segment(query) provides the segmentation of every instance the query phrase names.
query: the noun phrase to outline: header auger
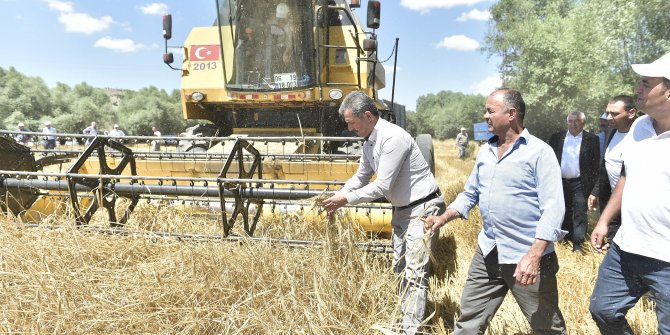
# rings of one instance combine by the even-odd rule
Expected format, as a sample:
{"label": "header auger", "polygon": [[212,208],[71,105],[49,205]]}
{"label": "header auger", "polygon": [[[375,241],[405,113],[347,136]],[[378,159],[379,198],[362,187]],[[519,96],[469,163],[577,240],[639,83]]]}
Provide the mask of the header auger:
{"label": "header auger", "polygon": [[[40,150],[33,152],[7,138],[0,137],[0,157],[13,157],[14,164],[2,166],[0,173],[0,205],[3,211],[13,214],[28,223],[39,223],[40,219],[67,205],[77,226],[87,226],[95,213],[100,209],[106,210],[110,228],[122,228],[139,202],[168,201],[195,204],[220,211],[219,236],[228,237],[237,222],[241,224],[245,235],[252,236],[260,219],[286,212],[294,212],[315,206],[307,201],[342,185],[342,178],[349,175],[356,155],[336,154],[319,154],[303,155],[291,153],[262,153],[253,144],[263,147],[295,145],[294,138],[219,138],[221,151],[217,153],[181,153],[177,151],[148,152],[140,150],[135,151],[111,138],[99,136],[87,147],[82,150]],[[390,229],[391,207],[381,202],[351,208],[352,214],[365,230],[374,234],[387,233]],[[43,171],[36,170],[34,155],[47,155],[41,160],[50,161],[46,157],[60,157],[55,165],[45,165]],[[73,156],[77,151],[80,155],[67,162],[63,155]],[[333,139],[354,143],[356,138]],[[319,213],[303,214],[318,219]],[[65,135],[72,139],[78,135]],[[134,137],[144,142],[145,138]],[[137,161],[137,155],[144,157]]]}

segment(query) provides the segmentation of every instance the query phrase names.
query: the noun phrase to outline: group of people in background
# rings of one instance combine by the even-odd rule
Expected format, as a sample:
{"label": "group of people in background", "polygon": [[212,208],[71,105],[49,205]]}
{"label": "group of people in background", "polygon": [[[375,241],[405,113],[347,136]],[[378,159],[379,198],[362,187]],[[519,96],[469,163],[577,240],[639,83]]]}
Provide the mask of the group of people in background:
{"label": "group of people in background", "polygon": [[[50,150],[55,149],[57,145],[57,130],[50,121],[46,121],[42,130],[43,135],[43,145],[45,149]],[[27,146],[32,145],[33,137],[23,122],[18,122],[16,132],[13,137],[16,142]],[[83,139],[84,145],[88,146],[100,134],[96,121],[92,121],[90,125],[82,130],[82,134],[87,136]],[[125,132],[120,128],[118,124],[114,124],[111,130],[103,134],[107,136],[118,138],[126,136]],[[156,140],[150,141],[152,151],[160,151],[160,141]],[[156,126],[152,126],[151,135],[160,137],[161,135]]]}
{"label": "group of people in background", "polygon": [[[512,89],[497,89],[486,99],[484,119],[494,135],[479,149],[474,167],[462,191],[451,204],[445,204],[434,177],[416,144],[406,131],[381,119],[373,100],[361,92],[352,92],[343,101],[339,110],[349,129],[365,139],[359,169],[341,190],[322,202],[330,215],[340,207],[385,197],[393,206],[394,271],[403,275],[399,292],[401,312],[400,332],[406,334],[419,333],[424,322],[430,252],[440,227],[457,218],[467,218],[472,207],[479,205],[483,223],[461,298],[459,315],[453,334],[483,334],[508,292],[512,293],[534,332],[540,334],[568,334],[560,307],[556,273],[560,268],[554,244],[566,239],[575,252],[582,252],[587,226],[587,210],[599,207],[602,213],[591,235],[591,245],[595,250],[606,251],[590,300],[590,314],[603,334],[633,334],[625,315],[646,292],[655,302],[659,334],[670,335],[670,254],[666,249],[670,241],[670,170],[670,150],[670,58],[670,53],[649,64],[634,64],[633,69],[641,78],[636,88],[637,105],[630,96],[618,95],[609,100],[605,113],[607,124],[613,128],[601,141],[597,135],[584,131],[585,115],[579,111],[567,115],[567,130],[554,134],[548,144],[533,135],[524,126],[526,106],[520,92]],[[638,117],[638,108],[646,115]]]}

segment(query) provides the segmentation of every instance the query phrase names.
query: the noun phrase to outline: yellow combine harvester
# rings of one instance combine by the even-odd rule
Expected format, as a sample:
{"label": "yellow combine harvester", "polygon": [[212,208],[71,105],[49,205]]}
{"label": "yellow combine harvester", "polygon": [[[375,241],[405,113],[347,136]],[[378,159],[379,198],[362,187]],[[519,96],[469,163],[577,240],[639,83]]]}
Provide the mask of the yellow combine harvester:
{"label": "yellow combine harvester", "polygon": [[[305,200],[339,188],[357,169],[361,139],[352,137],[337,111],[342,100],[350,91],[361,90],[376,100],[383,117],[404,126],[404,110],[392,103],[390,109],[378,96],[377,91],[385,86],[384,68],[377,57],[377,41],[374,31],[380,24],[380,1],[368,1],[366,32],[351,8],[358,8],[358,1],[328,0],[309,1],[303,0],[216,0],[217,17],[213,26],[193,28],[183,45],[184,60],[181,66],[181,92],[184,118],[211,121],[191,128],[178,138],[178,146],[175,151],[145,152],[131,149],[108,137],[100,136],[82,152],[42,151],[43,158],[31,162],[32,153],[0,141],[0,155],[17,155],[27,163],[4,166],[1,171],[0,204],[8,211],[30,220],[59,209],[63,200],[69,201],[78,223],[87,224],[94,212],[101,207],[107,208],[112,225],[123,225],[139,200],[148,196],[202,199],[221,210],[225,236],[236,221],[243,221],[246,233],[252,235],[260,215],[302,211]],[[382,200],[349,209],[355,220],[368,232],[390,232],[391,207]],[[173,68],[174,56],[168,52],[167,41],[172,37],[172,18],[167,14],[163,20],[163,32],[166,42],[165,62]],[[416,140],[429,163],[433,167],[432,140],[429,135],[420,135]],[[38,170],[54,163],[67,166],[67,170],[46,174]],[[121,210],[115,201],[120,198],[128,199]]]}

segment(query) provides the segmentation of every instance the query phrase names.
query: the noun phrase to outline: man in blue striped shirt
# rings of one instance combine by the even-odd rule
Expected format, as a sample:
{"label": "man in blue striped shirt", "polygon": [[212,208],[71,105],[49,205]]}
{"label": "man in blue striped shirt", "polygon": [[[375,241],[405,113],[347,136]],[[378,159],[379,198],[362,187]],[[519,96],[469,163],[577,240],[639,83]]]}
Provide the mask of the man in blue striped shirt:
{"label": "man in blue striped shirt", "polygon": [[560,229],[565,211],[560,167],[553,151],[546,143],[531,134],[524,127],[525,104],[520,93],[509,89],[498,89],[488,97],[484,117],[489,126],[489,131],[495,134],[479,151],[475,165],[463,191],[442,215],[427,218],[424,229],[436,230],[453,219],[467,217],[469,210],[479,203],[484,226],[478,238],[478,246],[471,264],[461,300],[461,314],[455,326],[454,334],[483,334],[507,293],[511,291],[534,331],[539,334],[566,334],[565,323],[559,307],[556,277],[558,262],[554,249],[554,242],[561,239],[566,232]]}

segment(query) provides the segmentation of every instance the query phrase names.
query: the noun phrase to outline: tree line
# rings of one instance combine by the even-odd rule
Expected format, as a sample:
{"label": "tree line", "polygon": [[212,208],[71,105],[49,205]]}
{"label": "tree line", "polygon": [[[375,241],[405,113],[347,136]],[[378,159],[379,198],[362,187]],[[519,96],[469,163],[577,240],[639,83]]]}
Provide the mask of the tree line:
{"label": "tree line", "polygon": [[[546,140],[553,132],[565,129],[567,113],[582,110],[587,116],[587,129],[595,129],[598,117],[603,113],[609,99],[620,94],[634,95],[633,88],[639,77],[631,70],[631,64],[649,62],[670,51],[670,29],[666,28],[670,20],[670,2],[642,0],[499,0],[489,8],[492,18],[482,51],[501,58],[500,69],[503,86],[519,90],[528,104],[525,124],[534,135]],[[407,113],[413,133],[430,133],[439,138],[453,138],[461,126],[471,129],[468,124],[482,121],[485,97],[469,96],[451,92],[442,92],[419,97],[415,113]]]}
{"label": "tree line", "polygon": [[135,91],[131,90],[111,90],[93,87],[85,83],[70,86],[60,82],[50,89],[41,78],[26,76],[12,67],[5,69],[0,66],[0,129],[15,130],[18,123],[22,122],[31,131],[41,131],[46,121],[51,121],[59,133],[69,133],[78,134],[94,120],[101,131],[110,130],[115,123],[128,135],[152,135],[151,127],[155,126],[164,134],[178,134],[194,122],[182,119],[180,96],[179,91],[175,89],[170,93],[152,86]]}

